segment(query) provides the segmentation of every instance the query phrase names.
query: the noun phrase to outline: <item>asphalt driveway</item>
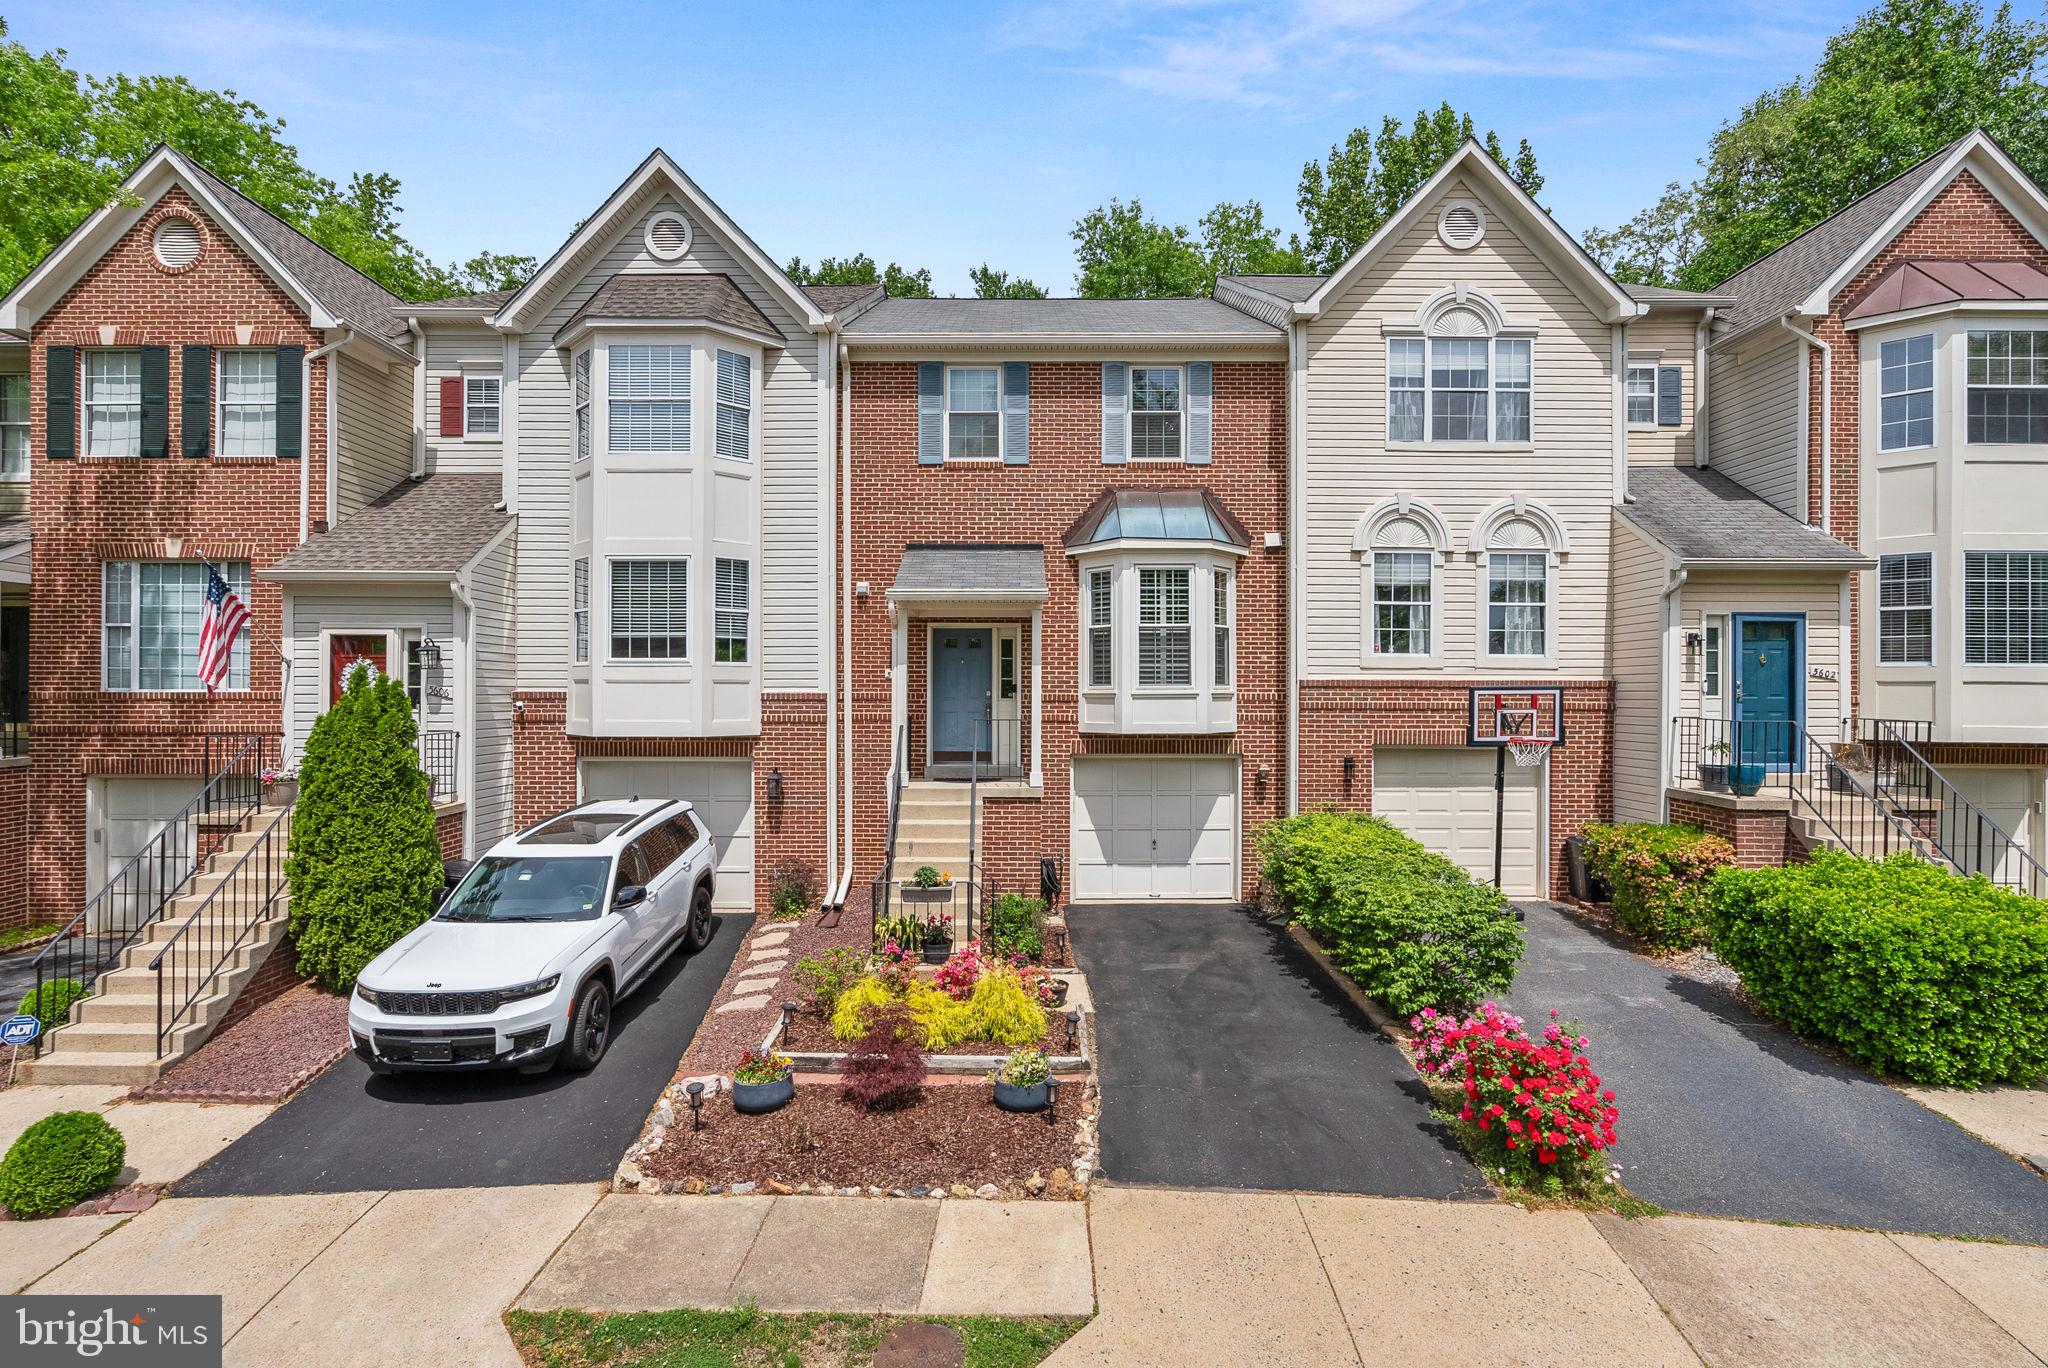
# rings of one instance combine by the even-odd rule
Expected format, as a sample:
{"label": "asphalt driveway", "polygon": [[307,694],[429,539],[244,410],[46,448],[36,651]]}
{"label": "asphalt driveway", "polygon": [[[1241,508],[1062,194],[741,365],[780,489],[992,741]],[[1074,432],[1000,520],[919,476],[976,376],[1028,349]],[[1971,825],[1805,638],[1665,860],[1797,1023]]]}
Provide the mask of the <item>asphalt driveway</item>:
{"label": "asphalt driveway", "polygon": [[1115,1182],[1189,1187],[1339,1192],[1401,1197],[1486,1198],[1491,1192],[1442,1128],[1429,1118],[1427,1093],[1397,1048],[1371,1028],[1349,1000],[1325,987],[1319,971],[1287,934],[1237,907],[1147,904],[1073,907],[1068,914],[1075,954],[1094,996],[1103,1096],[1101,1172]]}
{"label": "asphalt driveway", "polygon": [[483,1074],[374,1076],[353,1054],[345,1056],[288,1103],[174,1187],[179,1197],[335,1192],[607,1181],[671,1076],[753,919],[721,914],[708,945],[695,955],[678,952],[614,1012],[614,1041],[597,1068],[582,1076],[558,1072],[529,1077],[510,1070]]}
{"label": "asphalt driveway", "polygon": [[2048,1184],[2016,1161],[1872,1077],[1757,1018],[1729,993],[1627,951],[1619,940],[1554,903],[1525,903],[1528,948],[1508,1004],[1534,1025],[1554,1007],[1585,1025],[1595,1066],[1618,1095],[1621,1116],[1616,1156],[1631,1191],[1666,1208],[1719,1216],[2048,1242]]}

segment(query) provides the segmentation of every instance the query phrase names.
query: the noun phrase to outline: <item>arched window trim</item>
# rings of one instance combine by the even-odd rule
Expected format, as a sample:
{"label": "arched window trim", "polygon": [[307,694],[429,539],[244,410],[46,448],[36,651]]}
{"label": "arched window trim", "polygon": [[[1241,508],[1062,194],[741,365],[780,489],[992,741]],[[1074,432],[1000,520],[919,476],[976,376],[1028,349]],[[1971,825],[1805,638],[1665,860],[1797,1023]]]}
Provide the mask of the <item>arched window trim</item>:
{"label": "arched window trim", "polygon": [[1408,518],[1420,523],[1430,534],[1430,546],[1440,561],[1449,560],[1454,544],[1447,525],[1439,513],[1427,502],[1402,493],[1378,504],[1361,519],[1354,534],[1353,552],[1369,555],[1374,549],[1411,550],[1415,548],[1379,547],[1379,536],[1385,525],[1399,518]]}
{"label": "arched window trim", "polygon": [[1474,522],[1466,549],[1474,558],[1483,557],[1490,551],[1515,549],[1495,547],[1494,540],[1501,527],[1511,521],[1520,520],[1530,523],[1543,532],[1547,551],[1553,565],[1569,555],[1571,547],[1568,535],[1561,521],[1543,504],[1518,494],[1491,506]]}
{"label": "arched window trim", "polygon": [[1488,336],[1535,336],[1540,328],[1535,321],[1510,314],[1502,304],[1487,292],[1473,285],[1459,283],[1438,291],[1423,302],[1413,315],[1382,321],[1382,334],[1434,336],[1438,318],[1451,309],[1461,306],[1475,309],[1488,324]]}

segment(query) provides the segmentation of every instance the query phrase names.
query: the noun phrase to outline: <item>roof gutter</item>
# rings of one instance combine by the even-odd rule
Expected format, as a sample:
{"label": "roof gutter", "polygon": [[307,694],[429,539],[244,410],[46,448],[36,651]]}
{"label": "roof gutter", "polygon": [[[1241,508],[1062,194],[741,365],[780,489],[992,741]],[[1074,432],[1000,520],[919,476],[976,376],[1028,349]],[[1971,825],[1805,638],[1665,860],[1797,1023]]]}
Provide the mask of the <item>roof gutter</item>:
{"label": "roof gutter", "polygon": [[1819,441],[1820,461],[1819,520],[1813,525],[1825,530],[1831,528],[1832,498],[1831,439],[1832,399],[1832,350],[1829,344],[1810,332],[1800,328],[1792,322],[1793,314],[1779,318],[1780,326],[1818,351],[1822,361],[1820,411],[1821,416]]}

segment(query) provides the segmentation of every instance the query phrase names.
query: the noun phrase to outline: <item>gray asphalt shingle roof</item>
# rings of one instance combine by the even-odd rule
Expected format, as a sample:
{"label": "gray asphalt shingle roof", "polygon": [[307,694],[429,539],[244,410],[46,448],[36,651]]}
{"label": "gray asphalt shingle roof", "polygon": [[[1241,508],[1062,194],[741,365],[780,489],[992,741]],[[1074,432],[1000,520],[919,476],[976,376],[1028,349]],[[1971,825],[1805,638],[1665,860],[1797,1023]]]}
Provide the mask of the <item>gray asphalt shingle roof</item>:
{"label": "gray asphalt shingle roof", "polygon": [[800,287],[804,294],[821,309],[828,313],[837,313],[850,306],[879,294],[883,288],[880,284],[860,284],[856,285],[804,285]]}
{"label": "gray asphalt shingle roof", "polygon": [[1681,304],[1696,304],[1704,306],[1735,302],[1732,295],[1720,292],[1695,292],[1660,286],[1622,282],[1622,288],[1639,303],[1658,304],[1662,303]]}
{"label": "gray asphalt shingle roof", "polygon": [[502,305],[517,292],[516,288],[460,295],[419,303],[410,307],[425,309],[482,308],[494,309]]}
{"label": "gray asphalt shingle roof", "polygon": [[1083,299],[1075,298],[1010,300],[891,298],[870,308],[846,326],[848,335],[1013,336],[1049,335],[1098,336],[1126,335],[1171,337],[1176,334],[1233,337],[1253,341],[1278,339],[1281,331],[1211,298],[1131,299]]}
{"label": "gray asphalt shingle roof", "polygon": [[1857,549],[1795,519],[1718,471],[1684,466],[1630,466],[1627,478],[1631,501],[1618,509],[1622,516],[1685,561],[1808,561],[1820,569],[1833,564],[1849,570],[1868,561]]}
{"label": "gray asphalt shingle roof", "polygon": [[322,572],[370,572],[443,573],[452,578],[511,521],[512,515],[496,507],[503,497],[501,477],[495,475],[435,474],[421,480],[403,482],[330,531],[315,536],[274,564],[270,570],[297,573]]}
{"label": "gray asphalt shingle roof", "polygon": [[1066,533],[1063,544],[1069,548],[1124,539],[1214,542],[1248,548],[1249,533],[1235,515],[1206,488],[1110,488],[1097,497]]}
{"label": "gray asphalt shingle roof", "polygon": [[30,539],[30,521],[25,515],[17,517],[0,517],[0,549],[4,549],[17,545]]}
{"label": "gray asphalt shingle roof", "polygon": [[558,336],[574,329],[586,318],[621,319],[703,320],[777,338],[784,335],[730,277],[722,273],[621,273],[611,276],[564,325]]}
{"label": "gray asphalt shingle roof", "polygon": [[891,598],[915,598],[929,596],[1044,599],[1047,591],[1042,549],[1036,545],[914,545],[906,547],[889,594]]}
{"label": "gray asphalt shingle roof", "polygon": [[1962,139],[1958,139],[1722,282],[1715,292],[1738,296],[1727,316],[1728,336],[1738,335],[1758,324],[1783,316],[1821,285],[1857,251],[1885,221],[1921,189]]}
{"label": "gray asphalt shingle roof", "polygon": [[1298,274],[1252,273],[1223,276],[1224,279],[1281,299],[1298,302],[1308,299],[1329,278],[1322,274]]}

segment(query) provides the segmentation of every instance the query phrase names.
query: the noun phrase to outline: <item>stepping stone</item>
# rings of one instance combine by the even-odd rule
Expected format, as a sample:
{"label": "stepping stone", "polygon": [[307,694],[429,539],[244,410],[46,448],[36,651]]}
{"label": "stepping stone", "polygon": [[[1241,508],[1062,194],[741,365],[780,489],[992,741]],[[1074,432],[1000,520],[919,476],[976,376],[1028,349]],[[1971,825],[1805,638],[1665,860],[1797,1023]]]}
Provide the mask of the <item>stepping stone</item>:
{"label": "stepping stone", "polygon": [[756,1010],[768,1004],[771,995],[765,993],[741,997],[737,997],[715,1008],[714,1012],[720,1014]]}
{"label": "stepping stone", "polygon": [[757,946],[780,943],[788,939],[789,933],[786,929],[765,931],[755,937],[753,943]]}
{"label": "stepping stone", "polygon": [[774,959],[780,962],[786,962],[788,958],[788,950],[777,947],[750,951],[749,960],[754,961]]}
{"label": "stepping stone", "polygon": [[965,1354],[964,1345],[957,1331],[949,1326],[927,1322],[908,1322],[894,1327],[877,1344],[872,1357],[873,1368],[957,1368],[964,1363]]}

